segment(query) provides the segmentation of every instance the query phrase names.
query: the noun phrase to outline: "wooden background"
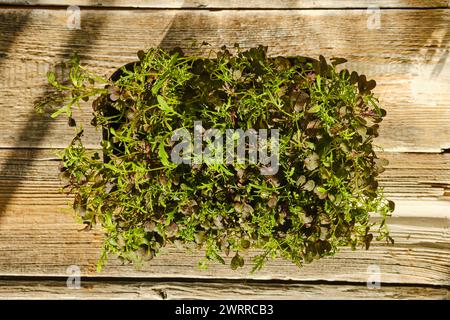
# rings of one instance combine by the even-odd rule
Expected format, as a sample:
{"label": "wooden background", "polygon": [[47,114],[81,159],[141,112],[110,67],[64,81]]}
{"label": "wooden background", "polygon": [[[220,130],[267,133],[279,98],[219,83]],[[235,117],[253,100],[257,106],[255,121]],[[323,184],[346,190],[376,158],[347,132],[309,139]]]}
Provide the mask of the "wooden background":
{"label": "wooden background", "polygon": [[[450,59],[450,12],[448,0],[303,0],[245,0],[188,0],[184,1],[140,0],[40,0],[0,0],[0,298],[150,298],[163,299],[186,298],[294,298],[298,299],[337,298],[347,299],[362,298],[421,298],[448,299],[450,284]],[[377,93],[388,114],[377,142],[391,163],[380,180],[387,193],[397,204],[395,215],[389,220],[396,245],[391,248],[377,242],[367,251],[342,250],[337,256],[320,260],[300,269],[283,260],[275,260],[257,274],[249,275],[249,267],[233,272],[227,266],[213,265],[206,271],[199,270],[195,264],[203,252],[187,253],[171,247],[139,271],[112,258],[101,274],[94,272],[102,237],[101,229],[83,233],[67,206],[71,199],[59,193],[58,164],[55,151],[65,146],[74,133],[62,120],[52,121],[33,112],[33,101],[48,92],[44,73],[53,65],[68,58],[76,50],[86,65],[106,76],[125,63],[135,60],[137,50],[159,45],[166,48],[179,46],[192,53],[190,46],[193,40],[208,41],[214,48],[239,42],[245,48],[261,44],[268,45],[271,55],[341,56],[349,59],[348,67],[364,73],[378,81]],[[65,288],[69,265],[78,265],[83,276],[79,290]],[[68,5],[79,5],[81,9],[81,29],[67,28]],[[380,269],[381,287],[373,290],[367,287],[371,264]],[[371,5],[380,7],[380,29],[368,28],[368,21],[376,11],[366,9]],[[92,148],[98,147],[100,134],[87,129],[86,142]],[[89,122],[90,114],[88,106],[77,114],[77,121]]]}

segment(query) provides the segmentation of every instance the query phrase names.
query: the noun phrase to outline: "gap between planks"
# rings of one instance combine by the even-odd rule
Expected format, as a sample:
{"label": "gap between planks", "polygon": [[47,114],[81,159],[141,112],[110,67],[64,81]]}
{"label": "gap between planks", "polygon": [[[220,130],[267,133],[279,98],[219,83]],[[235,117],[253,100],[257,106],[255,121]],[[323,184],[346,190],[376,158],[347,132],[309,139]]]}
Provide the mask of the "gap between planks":
{"label": "gap between planks", "polygon": [[57,7],[77,6],[85,8],[128,9],[136,8],[143,9],[191,9],[203,10],[226,9],[238,10],[245,9],[278,10],[307,9],[329,9],[333,10],[340,9],[364,9],[368,8],[393,9],[431,9],[446,8],[450,7],[450,3],[445,0],[369,0],[323,0],[319,1],[309,0],[298,1],[292,0],[288,1],[278,0],[267,1],[261,0],[249,0],[245,1],[231,0],[205,0],[201,1],[195,0],[174,0],[170,1],[154,0],[131,0],[127,1],[121,0],[105,0],[101,1],[81,0],[4,0],[1,5],[8,6],[18,6]]}
{"label": "gap between planks", "polygon": [[220,281],[212,279],[205,281],[199,281],[199,279],[159,279],[155,280],[114,278],[109,279],[87,278],[81,278],[80,289],[69,289],[66,285],[67,278],[0,277],[0,299],[116,299],[156,299],[160,300],[185,299],[308,299],[449,299],[449,291],[447,287],[395,284],[383,284],[378,288],[369,288],[365,283],[329,282],[254,281],[230,280]]}

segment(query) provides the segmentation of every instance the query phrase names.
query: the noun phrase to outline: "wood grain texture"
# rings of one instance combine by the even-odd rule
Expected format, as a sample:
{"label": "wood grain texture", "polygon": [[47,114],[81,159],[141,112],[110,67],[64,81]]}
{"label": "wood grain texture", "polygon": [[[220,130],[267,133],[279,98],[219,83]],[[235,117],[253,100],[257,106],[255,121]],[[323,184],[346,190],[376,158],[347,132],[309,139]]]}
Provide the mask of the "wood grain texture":
{"label": "wood grain texture", "polygon": [[402,153],[393,153],[379,152],[379,157],[386,158],[389,162],[387,170],[381,174],[378,180],[380,184],[384,189],[387,196],[395,198],[424,199],[435,199],[450,200],[450,154]]}
{"label": "wood grain texture", "polygon": [[[203,251],[195,249],[191,252],[169,246],[156,258],[137,269],[131,265],[124,265],[112,256],[100,274],[95,273],[95,265],[100,253],[103,233],[98,228],[89,232],[79,230],[83,227],[75,222],[73,215],[65,206],[37,205],[9,205],[7,210],[2,213],[0,219],[0,275],[17,276],[65,276],[68,266],[78,265],[83,275],[106,277],[178,278],[251,279],[312,281],[316,280],[366,282],[370,273],[368,268],[372,265],[379,267],[382,283],[400,284],[450,285],[450,221],[448,216],[440,218],[422,217],[396,217],[389,220],[392,235],[396,241],[395,246],[387,246],[383,243],[374,243],[368,251],[361,249],[354,251],[344,249],[334,257],[324,258],[299,268],[284,259],[277,259],[268,263],[264,269],[255,274],[250,274],[251,263],[248,259],[245,268],[234,271],[229,268],[230,258],[226,258],[227,265],[211,264],[208,270],[200,270],[196,264],[203,256]],[[424,206],[424,214],[432,214],[434,208],[432,200]],[[247,258],[256,255],[255,250],[244,253]]]}
{"label": "wood grain texture", "polygon": [[265,9],[269,8],[284,9],[336,8],[366,8],[372,6],[383,8],[426,8],[447,7],[448,3],[447,0],[323,0],[319,1],[315,0],[249,0],[245,1],[237,0],[171,0],[167,1],[157,0],[77,0],[1,0],[0,4],[6,4],[31,6],[41,6],[45,5],[54,6],[68,6],[73,5],[95,7],[126,7],[149,8],[194,8],[198,9],[227,8],[260,8]]}
{"label": "wood grain texture", "polygon": [[[443,195],[425,200],[413,200],[423,193],[432,194],[432,181],[428,181],[428,189],[420,190],[418,181],[426,179],[441,183],[449,179],[449,154],[391,154],[381,155],[390,160],[390,167],[385,173],[391,183],[400,177],[397,185],[398,195],[395,217],[391,219],[391,226],[396,245],[392,248],[380,243],[376,244],[368,251],[356,251],[344,250],[334,258],[327,258],[299,269],[287,261],[279,260],[271,262],[264,271],[251,276],[248,269],[236,272],[231,271],[228,266],[214,265],[207,271],[201,271],[195,265],[203,253],[197,250],[188,254],[175,248],[169,248],[140,271],[131,266],[124,266],[113,258],[99,276],[158,277],[242,278],[273,279],[366,281],[368,266],[374,264],[380,267],[383,282],[396,283],[448,284],[450,277],[450,204]],[[0,232],[0,275],[64,276],[68,265],[78,265],[84,274],[96,275],[94,270],[102,240],[102,232],[98,229],[91,232],[79,232],[82,226],[76,223],[73,214],[68,208],[70,198],[59,193],[58,189],[62,184],[58,178],[57,161],[53,150],[26,150],[2,149],[0,153],[0,167],[3,174],[0,178]],[[404,197],[410,187],[404,180],[417,183],[415,194],[412,198]]]}
{"label": "wood grain texture", "polygon": [[210,281],[191,281],[187,282],[171,281],[143,281],[129,280],[109,281],[82,279],[80,289],[67,289],[65,279],[55,280],[39,279],[22,280],[0,279],[0,299],[94,299],[137,299],[141,300],[148,299],[156,300],[191,299],[206,300],[210,299],[221,300],[229,300],[241,299],[246,300],[283,299],[300,299],[304,300],[319,299],[341,299],[345,300],[352,299],[424,299],[445,300],[449,298],[449,290],[445,288],[410,286],[397,286],[383,285],[378,289],[369,289],[366,285],[345,284],[285,283],[251,282],[243,281],[243,283]]}
{"label": "wood grain texture", "polygon": [[[57,191],[63,184],[59,178],[57,150],[47,149],[0,149],[0,207],[7,202],[14,204],[35,204],[58,205],[66,203],[70,199]],[[379,178],[380,185],[384,188],[387,196],[393,199],[412,200],[416,199],[429,200],[450,200],[450,154],[414,153],[380,153],[379,156],[387,159],[390,163],[386,170]]]}
{"label": "wood grain texture", "polygon": [[[382,125],[377,143],[388,151],[408,151],[437,152],[450,147],[450,67],[447,57],[450,51],[449,10],[386,10],[382,12],[380,29],[367,28],[368,15],[366,10],[224,10],[220,11],[176,10],[91,10],[81,11],[81,30],[71,30],[66,27],[67,17],[65,9],[52,10],[42,9],[36,10],[11,8],[0,10],[0,87],[2,91],[0,110],[10,115],[0,119],[0,147],[56,148],[66,146],[74,130],[65,125],[63,120],[51,121],[47,118],[34,116],[32,103],[47,91],[45,73],[54,64],[68,57],[72,50],[78,50],[87,66],[106,76],[125,63],[135,60],[135,51],[158,45],[167,48],[180,46],[190,54],[206,54],[205,50],[188,49],[193,40],[210,42],[213,49],[238,42],[245,48],[261,44],[268,45],[270,55],[342,56],[351,61],[348,67],[364,73],[378,81],[377,93],[388,114]],[[90,129],[86,131],[87,146],[98,146],[99,134]],[[91,118],[88,105],[77,116],[78,123],[88,124]]]}
{"label": "wood grain texture", "polygon": [[[391,221],[392,234],[396,241],[395,247],[387,247],[379,242],[368,251],[356,251],[344,250],[334,258],[323,259],[301,269],[284,260],[273,261],[261,272],[255,275],[249,275],[249,267],[242,271],[233,272],[227,266],[213,265],[206,271],[200,271],[195,265],[202,256],[201,250],[188,253],[171,247],[140,271],[131,266],[124,266],[113,258],[99,276],[130,277],[163,277],[238,278],[349,281],[366,281],[368,266],[375,264],[380,267],[383,282],[394,283],[449,284],[450,274],[450,203],[443,187],[449,180],[449,154],[384,153],[379,155],[390,160],[390,165],[382,177],[382,183],[396,199],[396,210]],[[58,177],[58,161],[54,150],[40,149],[0,149],[0,228],[0,275],[14,275],[59,276],[64,275],[69,265],[79,265],[84,274],[95,275],[95,264],[98,258],[102,240],[102,232],[98,228],[91,232],[80,232],[81,226],[75,222],[74,214],[68,209],[71,198],[58,192],[62,184]]]}
{"label": "wood grain texture", "polygon": [[[448,6],[448,0],[296,1],[228,0],[183,1],[103,0],[99,1],[7,0],[0,3],[25,6],[0,8],[0,127],[0,298],[138,298],[142,299],[177,298],[290,298],[294,299],[335,298],[448,299],[450,278],[450,155],[440,151],[450,147],[450,67],[448,56],[450,50],[449,9],[421,10],[425,8],[442,8]],[[113,257],[99,275],[94,271],[102,241],[102,231],[98,228],[84,233],[68,206],[72,198],[59,193],[58,162],[53,149],[66,146],[74,133],[61,118],[55,121],[34,114],[32,104],[49,90],[45,82],[45,73],[56,63],[68,58],[72,51],[78,51],[88,67],[107,76],[120,66],[136,59],[135,52],[152,46],[168,48],[180,46],[189,54],[207,54],[208,50],[189,47],[194,40],[200,43],[205,40],[214,48],[239,42],[242,48],[263,44],[268,45],[270,55],[342,56],[349,60],[348,67],[377,80],[377,93],[388,114],[376,143],[389,152],[381,154],[391,162],[379,180],[388,196],[396,201],[395,215],[390,220],[391,232],[397,243],[393,247],[374,242],[369,251],[343,249],[337,256],[319,260],[300,269],[281,259],[270,262],[260,273],[250,274],[251,262],[242,270],[233,271],[227,266],[214,264],[206,271],[197,269],[197,261],[204,255],[200,249],[189,252],[171,247],[140,269],[122,263]],[[78,265],[85,277],[80,290],[69,290],[64,287],[69,265]],[[71,4],[93,7],[81,9],[81,29],[71,30],[65,6]],[[368,290],[365,284],[370,275],[369,266],[378,266],[382,284],[381,290]],[[374,13],[366,10],[369,4],[390,9],[380,11],[380,28],[372,28],[368,22]],[[90,128],[85,131],[86,146],[97,148],[101,135]],[[88,104],[76,113],[77,122],[87,126],[91,117]],[[352,8],[352,10],[321,10],[331,8]],[[36,9],[33,5],[54,6]],[[256,255],[251,250],[245,257]]]}

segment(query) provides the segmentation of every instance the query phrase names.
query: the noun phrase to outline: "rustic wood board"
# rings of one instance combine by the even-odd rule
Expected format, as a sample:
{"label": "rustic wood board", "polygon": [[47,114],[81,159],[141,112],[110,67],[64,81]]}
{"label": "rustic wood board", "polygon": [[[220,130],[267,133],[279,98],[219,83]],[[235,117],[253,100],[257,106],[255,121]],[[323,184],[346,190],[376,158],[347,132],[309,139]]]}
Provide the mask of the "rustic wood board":
{"label": "rustic wood board", "polygon": [[[381,30],[367,29],[367,10],[224,10],[220,11],[190,10],[90,10],[81,12],[81,30],[69,30],[66,25],[66,10],[4,8],[0,12],[0,87],[3,93],[0,103],[0,110],[7,111],[10,117],[0,119],[0,147],[56,148],[65,146],[74,132],[62,120],[52,121],[34,114],[32,103],[46,92],[45,73],[50,66],[66,58],[76,49],[88,66],[107,76],[118,67],[135,59],[135,51],[153,46],[189,48],[192,41],[208,41],[214,48],[239,41],[243,49],[263,43],[270,46],[270,55],[277,55],[342,56],[350,59],[349,67],[378,80],[377,93],[388,114],[382,125],[377,143],[387,151],[406,151],[437,152],[450,147],[450,68],[447,57],[450,51],[449,10],[386,10],[382,12]],[[86,133],[87,146],[98,146],[99,134],[90,128]],[[78,114],[77,121],[87,124],[91,118],[88,106]],[[205,50],[187,50],[188,53],[206,53]]]}
{"label": "rustic wood board", "polygon": [[232,8],[291,9],[302,8],[300,9],[319,8],[365,8],[369,7],[392,8],[425,8],[448,7],[448,0],[323,0],[319,1],[315,0],[249,0],[245,1],[237,0],[171,0],[169,1],[157,0],[77,0],[3,0],[0,3],[5,4],[19,5],[60,6],[67,6],[71,5],[97,7],[128,7],[151,8],[196,8],[200,9],[223,8]]}
{"label": "rustic wood board", "polygon": [[282,299],[346,299],[427,299],[444,300],[449,298],[449,290],[445,288],[433,287],[409,286],[404,287],[383,285],[379,288],[370,289],[363,284],[359,285],[345,284],[289,283],[277,282],[243,282],[195,281],[184,282],[169,280],[154,281],[130,280],[108,281],[85,278],[81,280],[80,289],[70,289],[66,287],[66,279],[50,280],[46,278],[31,280],[0,279],[0,299],[40,299],[44,297],[48,299],[143,299],[159,300],[164,299],[204,299],[231,300],[240,297],[244,299]]}
{"label": "rustic wood board", "polygon": [[[145,269],[137,270],[132,266],[122,266],[116,259],[112,259],[99,276],[217,278],[238,278],[319,280],[365,281],[368,266],[372,264],[380,265],[383,282],[398,283],[448,284],[450,269],[450,203],[441,188],[432,192],[433,184],[428,181],[428,191],[416,190],[413,198],[403,197],[406,193],[403,178],[412,183],[419,179],[426,179],[441,183],[448,181],[450,155],[444,154],[385,153],[380,155],[390,160],[390,166],[384,175],[390,183],[401,177],[392,193],[398,197],[395,217],[391,221],[393,234],[397,244],[391,248],[377,243],[370,251],[355,251],[345,250],[335,258],[327,258],[300,269],[283,260],[276,260],[260,273],[253,275],[248,274],[248,268],[241,272],[232,272],[227,266],[213,265],[206,271],[197,270],[196,263],[203,253],[197,250],[186,256],[184,252],[173,248],[154,260]],[[0,275],[64,276],[68,265],[79,265],[84,274],[97,275],[94,271],[103,235],[99,229],[89,232],[79,232],[81,225],[75,223],[74,215],[68,208],[70,198],[59,193],[58,188],[62,185],[58,177],[58,162],[53,150],[1,149],[0,154],[0,248]],[[442,193],[429,200],[413,200],[423,193],[431,194],[438,191]]]}
{"label": "rustic wood board", "polygon": [[[368,265],[377,264],[380,268],[384,283],[413,283],[447,285],[450,278],[450,203],[440,190],[442,195],[426,200],[414,200],[423,191],[417,190],[414,199],[401,197],[406,193],[401,179],[395,189],[399,191],[395,216],[391,219],[392,231],[397,244],[391,248],[379,243],[368,251],[355,251],[345,250],[336,257],[324,259],[299,269],[286,261],[278,260],[271,262],[263,272],[250,276],[248,268],[240,272],[232,272],[227,266],[213,265],[206,271],[197,270],[196,263],[202,256],[202,251],[195,251],[188,255],[174,248],[168,248],[167,252],[154,260],[142,270],[137,270],[132,266],[122,266],[116,259],[112,259],[99,276],[213,278],[236,278],[317,280],[366,281]],[[96,275],[94,270],[102,240],[101,230],[97,229],[91,232],[80,232],[81,225],[75,223],[74,215],[68,208],[71,198],[59,193],[58,188],[62,185],[58,177],[58,163],[54,150],[36,149],[1,149],[0,154],[0,252],[0,275],[63,276],[69,265],[79,265],[84,274]],[[429,154],[385,153],[380,155],[390,160],[392,168],[388,168],[384,175],[390,175],[389,181],[395,181],[396,177],[409,178],[411,183],[421,176],[441,183],[448,180],[449,154]]]}
{"label": "rustic wood board", "polygon": [[[450,285],[450,154],[441,152],[450,147],[450,65],[447,58],[450,51],[449,13],[447,0],[323,1],[274,1],[250,0],[245,2],[208,0],[202,1],[102,1],[40,0],[41,9],[31,8],[37,1],[7,0],[0,3],[17,7],[0,7],[0,110],[9,117],[0,118],[0,298],[139,298],[150,299],[169,298],[291,298],[300,299],[323,298],[384,298],[403,299],[420,298],[447,299]],[[94,268],[100,252],[102,233],[99,227],[90,232],[82,232],[68,206],[71,198],[59,193],[58,162],[51,148],[64,148],[74,133],[62,120],[52,121],[33,112],[32,102],[50,90],[45,83],[45,73],[52,65],[65,59],[76,49],[90,68],[107,76],[118,67],[136,59],[135,51],[152,46],[172,47],[180,46],[190,54],[207,54],[205,50],[189,48],[193,40],[210,42],[212,49],[238,42],[244,48],[266,43],[271,55],[343,56],[349,59],[348,68],[364,73],[378,81],[377,93],[388,114],[376,143],[389,152],[379,154],[390,160],[390,166],[380,178],[380,183],[397,205],[394,217],[390,219],[391,232],[397,243],[393,247],[375,242],[369,251],[345,249],[335,257],[322,259],[300,269],[281,259],[270,262],[260,273],[250,274],[250,263],[243,269],[233,273],[228,266],[214,264],[206,271],[199,270],[196,264],[203,252],[196,249],[190,253],[172,247],[140,269],[122,263],[113,257],[99,275]],[[78,265],[83,275],[82,290],[69,290],[64,287],[69,265]],[[81,9],[81,30],[71,30],[67,25],[67,5],[95,7]],[[366,286],[369,265],[379,267],[382,285],[380,290],[369,290]],[[382,7],[380,29],[368,28],[368,18],[374,13],[365,9],[371,5]],[[85,137],[87,146],[97,148],[100,134],[89,128]],[[88,104],[77,115],[77,121],[86,125],[91,117]],[[328,10],[331,8],[352,8],[352,10]]]}
{"label": "rustic wood board", "polygon": [[[83,227],[74,222],[74,216],[63,206],[37,205],[9,205],[7,210],[2,213],[0,219],[0,275],[19,276],[66,276],[67,267],[77,264],[83,275],[103,277],[185,278],[224,279],[269,279],[307,281],[341,281],[366,282],[369,275],[369,266],[374,265],[380,267],[381,283],[437,285],[450,286],[450,221],[448,216],[439,218],[425,217],[397,217],[390,220],[391,232],[396,241],[395,246],[387,246],[383,243],[376,243],[367,251],[361,249],[356,251],[344,249],[334,257],[325,258],[299,268],[287,261],[280,259],[269,262],[265,268],[258,273],[250,274],[251,263],[248,259],[245,268],[233,272],[229,266],[230,258],[226,258],[228,265],[211,264],[208,270],[200,270],[196,264],[203,255],[201,249],[188,252],[170,246],[164,249],[163,253],[138,270],[133,265],[122,265],[116,258],[111,258],[100,274],[95,273],[95,265],[100,253],[102,233],[98,228],[89,232],[79,230]],[[422,206],[431,217],[434,209],[432,200]],[[254,256],[255,250],[244,254],[248,257]]]}

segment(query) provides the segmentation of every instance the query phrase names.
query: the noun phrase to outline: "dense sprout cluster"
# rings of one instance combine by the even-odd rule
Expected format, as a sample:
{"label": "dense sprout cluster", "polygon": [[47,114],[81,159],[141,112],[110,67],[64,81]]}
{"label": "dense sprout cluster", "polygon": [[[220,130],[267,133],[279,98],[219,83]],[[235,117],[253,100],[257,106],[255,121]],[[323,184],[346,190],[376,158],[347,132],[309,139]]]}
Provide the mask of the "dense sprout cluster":
{"label": "dense sprout cluster", "polygon": [[[94,96],[92,125],[103,129],[102,153],[88,150],[82,144],[82,128],[62,154],[63,176],[69,181],[66,190],[75,196],[74,207],[88,226],[100,223],[106,233],[100,266],[111,252],[128,261],[150,259],[169,243],[184,247],[203,247],[206,255],[200,264],[213,260],[225,263],[224,257],[232,255],[231,265],[233,269],[244,265],[243,250],[257,248],[253,263],[253,270],[261,268],[266,260],[280,256],[300,265],[321,257],[331,255],[343,246],[368,248],[374,236],[391,241],[384,221],[394,208],[394,204],[382,195],[375,178],[387,163],[376,156],[372,143],[385,112],[371,93],[376,82],[354,72],[337,71],[335,66],[346,61],[337,57],[329,63],[321,56],[319,60],[302,57],[268,57],[266,46],[243,51],[236,47],[233,54],[223,47],[214,58],[186,57],[180,50],[166,51],[157,48],[138,53],[139,61],[122,68],[110,79],[102,79],[83,68],[76,57],[72,60],[69,81],[65,84],[50,73],[49,81],[57,90],[57,99],[42,101],[40,106],[56,102],[58,109],[53,116],[66,112],[71,126],[76,126],[71,107]],[[258,163],[226,163],[176,164],[169,158],[175,143],[171,139],[175,129],[184,128],[194,133],[194,122],[200,120],[205,128],[254,130],[275,128],[279,130],[279,171],[275,174],[263,176]],[[376,213],[382,217],[375,221],[368,218],[370,213]]]}

